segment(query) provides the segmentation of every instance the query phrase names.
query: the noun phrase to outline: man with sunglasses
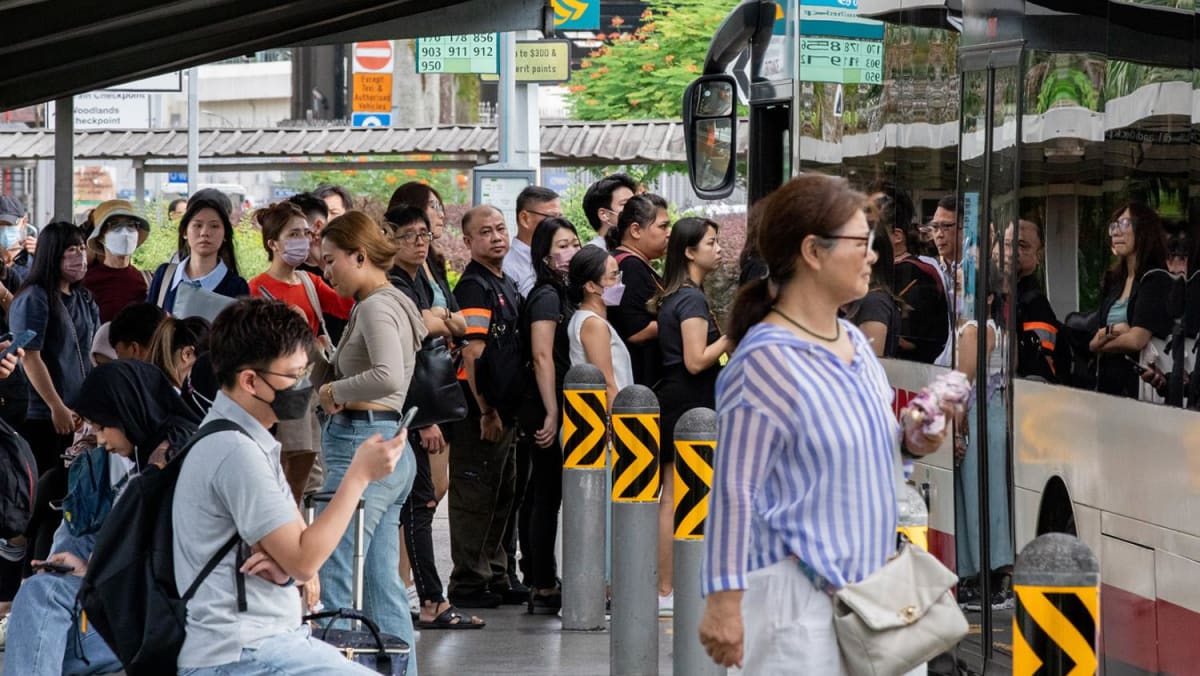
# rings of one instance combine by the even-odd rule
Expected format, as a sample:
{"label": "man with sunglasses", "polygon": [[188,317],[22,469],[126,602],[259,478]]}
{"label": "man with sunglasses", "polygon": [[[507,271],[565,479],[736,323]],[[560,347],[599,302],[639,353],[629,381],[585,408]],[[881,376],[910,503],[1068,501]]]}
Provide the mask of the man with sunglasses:
{"label": "man with sunglasses", "polygon": [[522,296],[528,296],[536,281],[531,259],[531,246],[534,232],[539,224],[548,217],[561,218],[563,214],[559,195],[553,190],[540,186],[528,186],[518,196],[516,202],[517,233],[510,243],[510,248],[503,261],[503,272],[515,280]]}

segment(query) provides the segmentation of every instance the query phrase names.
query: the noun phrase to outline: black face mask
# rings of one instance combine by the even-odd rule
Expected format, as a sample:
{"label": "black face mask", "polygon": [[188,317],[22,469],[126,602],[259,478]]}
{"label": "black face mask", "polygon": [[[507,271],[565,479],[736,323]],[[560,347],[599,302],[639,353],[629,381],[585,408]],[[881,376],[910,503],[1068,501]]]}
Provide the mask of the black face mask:
{"label": "black face mask", "polygon": [[275,389],[265,378],[261,379],[275,394],[274,399],[269,402],[256,395],[252,395],[258,400],[269,405],[279,421],[286,421],[302,419],[310,412],[309,403],[314,389],[308,378],[304,376],[293,387],[282,389]]}

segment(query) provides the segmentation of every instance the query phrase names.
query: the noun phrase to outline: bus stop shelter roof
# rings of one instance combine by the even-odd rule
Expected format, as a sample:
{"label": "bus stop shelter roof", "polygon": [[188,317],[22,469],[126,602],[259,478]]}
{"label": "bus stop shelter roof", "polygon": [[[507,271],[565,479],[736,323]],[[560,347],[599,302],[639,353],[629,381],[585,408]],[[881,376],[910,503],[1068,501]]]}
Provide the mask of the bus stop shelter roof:
{"label": "bus stop shelter roof", "polygon": [[552,18],[549,0],[283,0],[109,0],[11,0],[0,2],[0,25],[5,26],[5,38],[0,44],[0,110],[7,110],[266,49],[310,44],[340,44],[363,40],[394,39],[453,33],[492,32],[524,29],[543,30]]}
{"label": "bus stop shelter roof", "polygon": [[[332,162],[356,168],[382,168],[400,166],[448,166],[469,167],[493,161],[498,151],[498,129],[492,125],[456,126],[414,128],[289,127],[250,129],[213,128],[200,130],[200,165],[227,170],[289,169],[325,169]],[[686,162],[683,125],[676,121],[637,120],[598,122],[563,121],[541,124],[541,153],[543,165],[567,166]],[[187,152],[186,130],[81,131],[74,134],[75,160],[133,160],[149,171],[181,171]],[[54,130],[38,129],[0,132],[0,162],[15,162],[54,158]],[[740,153],[745,151],[748,137],[747,121],[742,120],[738,136]]]}

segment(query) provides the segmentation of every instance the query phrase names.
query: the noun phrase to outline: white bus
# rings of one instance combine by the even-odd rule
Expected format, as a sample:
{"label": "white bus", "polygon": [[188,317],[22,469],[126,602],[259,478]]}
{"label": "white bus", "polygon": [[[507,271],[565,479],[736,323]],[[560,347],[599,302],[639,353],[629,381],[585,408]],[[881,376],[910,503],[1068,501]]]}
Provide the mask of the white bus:
{"label": "white bus", "polygon": [[[866,192],[887,181],[912,198],[917,224],[930,223],[940,197],[954,196],[968,264],[947,278],[951,327],[993,319],[1003,338],[971,374],[993,392],[969,412],[978,433],[965,452],[1002,459],[966,473],[956,466],[953,444],[916,463],[912,479],[925,489],[930,509],[930,550],[961,573],[963,551],[982,565],[980,610],[967,613],[976,628],[957,650],[958,665],[973,673],[1002,673],[1012,667],[1012,610],[1003,604],[1003,557],[1004,541],[1017,552],[1040,533],[1067,532],[1078,535],[1101,560],[1101,668],[1105,674],[1200,674],[1200,392],[1195,353],[1200,311],[1200,20],[1194,0],[782,0],[744,0],[714,36],[703,74],[685,94],[684,111],[692,185],[702,197],[719,200],[744,180],[752,203],[798,172],[819,171],[845,176]],[[1104,332],[1121,285],[1105,297],[1103,279],[1114,259],[1109,237],[1113,214],[1131,203],[1146,204],[1164,222],[1163,246],[1146,241],[1147,261],[1161,268],[1154,280],[1139,275],[1138,312],[1162,318],[1145,324],[1150,339],[1142,349],[1104,356],[1098,392],[1088,330]],[[1081,337],[1072,354],[1057,345],[1050,378],[1018,360],[1021,340],[1038,337],[1012,309],[1027,286],[1047,298],[1056,316],[1057,344]],[[1018,287],[1018,266],[999,239],[1020,219],[1041,226],[1044,245],[1039,271]],[[900,405],[943,368],[923,360],[884,359]],[[748,125],[725,99],[736,81],[724,72],[746,48],[752,52]],[[1139,384],[1137,372],[1152,363],[1162,370],[1167,384],[1157,389]],[[988,515],[978,527],[956,517],[956,499]],[[1128,396],[1111,395],[1113,372]],[[991,289],[996,300],[990,312],[980,289]],[[1147,217],[1138,217],[1137,230],[1153,233]]]}

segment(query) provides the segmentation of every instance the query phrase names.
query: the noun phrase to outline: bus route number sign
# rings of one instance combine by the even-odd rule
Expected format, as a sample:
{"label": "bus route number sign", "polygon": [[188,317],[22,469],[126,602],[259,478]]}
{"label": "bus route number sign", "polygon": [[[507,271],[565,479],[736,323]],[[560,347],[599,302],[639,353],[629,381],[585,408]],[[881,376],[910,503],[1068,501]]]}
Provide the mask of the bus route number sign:
{"label": "bus route number sign", "polygon": [[420,38],[416,40],[416,72],[432,74],[439,73],[473,74],[499,73],[499,41],[497,33],[484,33]]}
{"label": "bus route number sign", "polygon": [[809,82],[826,82],[846,84],[883,84],[883,41],[814,37],[805,37],[801,39],[799,80]]}

